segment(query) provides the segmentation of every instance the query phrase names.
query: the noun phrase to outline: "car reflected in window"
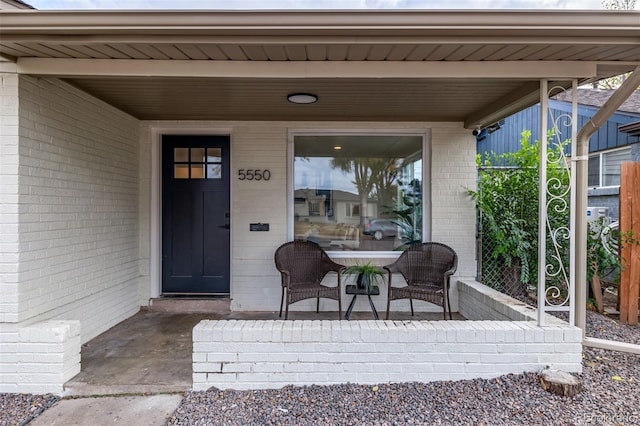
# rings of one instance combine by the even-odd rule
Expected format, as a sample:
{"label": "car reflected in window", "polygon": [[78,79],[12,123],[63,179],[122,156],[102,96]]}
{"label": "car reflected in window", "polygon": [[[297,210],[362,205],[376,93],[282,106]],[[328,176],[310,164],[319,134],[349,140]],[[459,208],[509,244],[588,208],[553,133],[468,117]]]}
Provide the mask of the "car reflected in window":
{"label": "car reflected in window", "polygon": [[388,219],[373,219],[365,224],[364,234],[373,236],[376,240],[380,240],[386,237],[395,237],[398,233],[398,225],[390,220]]}

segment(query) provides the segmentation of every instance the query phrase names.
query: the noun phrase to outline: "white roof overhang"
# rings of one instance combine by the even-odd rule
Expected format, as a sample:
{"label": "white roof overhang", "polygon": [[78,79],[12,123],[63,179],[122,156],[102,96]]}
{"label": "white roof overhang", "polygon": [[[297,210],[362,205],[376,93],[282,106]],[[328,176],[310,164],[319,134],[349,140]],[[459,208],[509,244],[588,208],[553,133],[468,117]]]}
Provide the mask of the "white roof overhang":
{"label": "white roof overhang", "polygon": [[[481,128],[538,101],[540,78],[564,85],[569,78],[587,82],[630,71],[640,64],[640,13],[604,11],[193,11],[20,11],[0,11],[0,54],[21,74],[57,76],[141,119],[304,120],[461,121],[468,128]],[[321,99],[313,105],[294,105],[287,102],[286,95],[293,92],[312,92]]]}

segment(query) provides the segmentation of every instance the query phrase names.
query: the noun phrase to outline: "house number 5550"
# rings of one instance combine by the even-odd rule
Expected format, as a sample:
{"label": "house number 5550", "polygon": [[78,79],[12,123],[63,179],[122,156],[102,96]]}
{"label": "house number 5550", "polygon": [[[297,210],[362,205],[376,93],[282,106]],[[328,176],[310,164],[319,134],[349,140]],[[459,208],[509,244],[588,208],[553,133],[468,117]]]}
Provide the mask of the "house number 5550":
{"label": "house number 5550", "polygon": [[258,181],[263,180],[267,181],[270,180],[271,174],[270,169],[238,169],[238,180],[254,180]]}

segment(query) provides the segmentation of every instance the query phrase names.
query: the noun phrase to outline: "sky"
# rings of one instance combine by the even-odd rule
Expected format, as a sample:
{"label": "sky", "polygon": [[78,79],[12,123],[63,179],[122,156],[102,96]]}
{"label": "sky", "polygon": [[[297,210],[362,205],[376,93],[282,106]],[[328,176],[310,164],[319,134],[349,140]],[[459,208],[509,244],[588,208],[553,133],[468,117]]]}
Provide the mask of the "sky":
{"label": "sky", "polygon": [[[213,9],[226,10],[265,9],[549,9],[553,10],[566,9],[585,9],[598,10],[603,9],[601,0],[22,0],[40,10],[51,9]],[[640,9],[640,1],[635,8]]]}

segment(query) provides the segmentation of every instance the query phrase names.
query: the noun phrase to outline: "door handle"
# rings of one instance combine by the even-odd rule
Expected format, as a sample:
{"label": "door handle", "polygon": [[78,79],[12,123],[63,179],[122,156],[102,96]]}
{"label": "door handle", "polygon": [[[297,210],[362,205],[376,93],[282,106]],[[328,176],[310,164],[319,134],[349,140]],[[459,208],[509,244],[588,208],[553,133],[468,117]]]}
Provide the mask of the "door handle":
{"label": "door handle", "polygon": [[230,224],[226,224],[224,225],[220,225],[219,228],[228,229],[230,229]]}

